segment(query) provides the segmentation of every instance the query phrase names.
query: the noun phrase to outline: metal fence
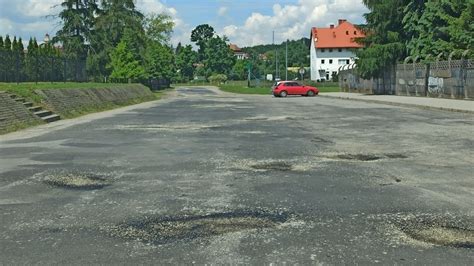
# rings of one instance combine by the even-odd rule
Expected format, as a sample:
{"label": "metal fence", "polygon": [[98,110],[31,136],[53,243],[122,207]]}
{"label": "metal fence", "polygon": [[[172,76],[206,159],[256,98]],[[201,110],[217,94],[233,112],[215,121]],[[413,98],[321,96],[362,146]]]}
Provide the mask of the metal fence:
{"label": "metal fence", "polygon": [[86,60],[82,59],[73,59],[63,56],[44,55],[36,54],[17,53],[9,51],[0,51],[0,82],[42,82],[46,81],[51,82],[69,81],[82,82],[88,80],[86,69]]}

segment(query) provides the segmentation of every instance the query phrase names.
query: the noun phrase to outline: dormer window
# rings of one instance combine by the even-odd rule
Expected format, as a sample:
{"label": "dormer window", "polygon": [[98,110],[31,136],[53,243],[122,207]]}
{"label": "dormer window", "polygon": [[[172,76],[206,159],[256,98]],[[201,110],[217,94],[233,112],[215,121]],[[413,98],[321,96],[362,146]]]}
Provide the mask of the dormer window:
{"label": "dormer window", "polygon": [[357,35],[357,31],[354,31],[354,35]]}
{"label": "dormer window", "polygon": [[349,35],[349,31],[346,31],[346,35]]}

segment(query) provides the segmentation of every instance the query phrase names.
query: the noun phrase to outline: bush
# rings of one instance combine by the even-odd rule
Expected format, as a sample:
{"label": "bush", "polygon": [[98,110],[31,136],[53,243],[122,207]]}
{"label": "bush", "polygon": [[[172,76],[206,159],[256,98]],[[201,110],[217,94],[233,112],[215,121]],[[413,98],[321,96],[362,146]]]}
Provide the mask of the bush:
{"label": "bush", "polygon": [[227,76],[223,74],[215,74],[217,75],[213,75],[208,78],[209,82],[211,83],[222,84],[226,82],[227,80]]}

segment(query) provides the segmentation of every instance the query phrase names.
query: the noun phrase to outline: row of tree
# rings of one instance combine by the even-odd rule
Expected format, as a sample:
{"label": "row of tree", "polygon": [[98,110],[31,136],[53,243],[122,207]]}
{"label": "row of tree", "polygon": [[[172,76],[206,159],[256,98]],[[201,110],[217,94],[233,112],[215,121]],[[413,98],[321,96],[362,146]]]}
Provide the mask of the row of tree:
{"label": "row of tree", "polygon": [[358,52],[358,69],[361,76],[365,78],[380,77],[387,68],[393,67],[395,63],[400,61],[409,55],[425,58],[429,55],[434,56],[442,53],[445,58],[454,51],[459,55],[463,50],[474,48],[474,1],[458,0],[435,0],[431,1],[419,0],[363,0],[370,12],[364,15],[368,23],[364,27],[368,37],[360,41],[365,44],[367,48]]}
{"label": "row of tree", "polygon": [[71,62],[76,60],[70,60],[60,50],[48,42],[43,43],[39,45],[36,39],[30,38],[26,51],[21,37],[17,40],[16,36],[13,37],[13,41],[11,41],[10,36],[6,35],[4,39],[2,35],[0,38],[0,60],[3,64],[0,64],[0,81],[10,82],[17,81],[35,81],[58,80],[64,80],[65,74],[65,60],[69,60],[71,66],[76,66],[78,62]]}

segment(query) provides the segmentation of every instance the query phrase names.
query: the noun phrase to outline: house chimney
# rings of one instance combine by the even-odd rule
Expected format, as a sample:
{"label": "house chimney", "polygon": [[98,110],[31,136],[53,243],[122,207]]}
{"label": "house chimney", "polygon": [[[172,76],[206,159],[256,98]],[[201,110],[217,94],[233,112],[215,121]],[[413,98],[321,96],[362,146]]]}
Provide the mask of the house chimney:
{"label": "house chimney", "polygon": [[334,29],[334,24],[330,24],[330,29]]}
{"label": "house chimney", "polygon": [[339,19],[338,21],[338,25],[342,25],[341,24],[347,21],[346,19]]}

